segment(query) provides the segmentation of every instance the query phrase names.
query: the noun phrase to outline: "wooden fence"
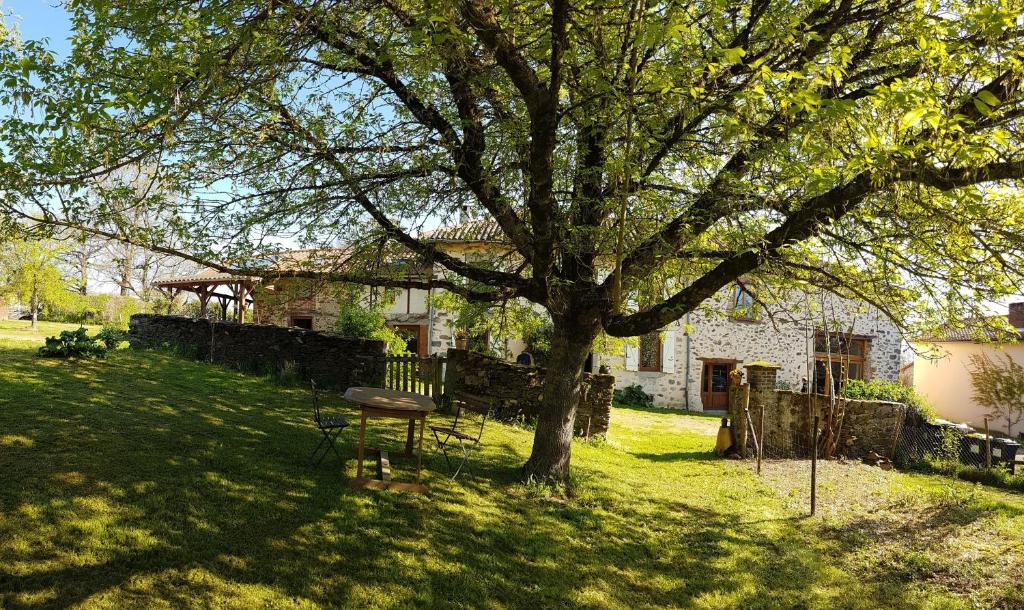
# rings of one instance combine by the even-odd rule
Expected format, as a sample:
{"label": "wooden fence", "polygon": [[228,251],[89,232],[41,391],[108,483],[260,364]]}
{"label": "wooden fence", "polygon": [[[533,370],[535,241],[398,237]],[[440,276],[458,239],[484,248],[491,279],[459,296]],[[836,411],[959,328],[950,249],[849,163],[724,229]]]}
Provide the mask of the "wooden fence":
{"label": "wooden fence", "polygon": [[444,372],[447,356],[436,355],[424,358],[413,356],[384,356],[385,368],[385,388],[421,394],[433,398],[436,403],[444,391]]}

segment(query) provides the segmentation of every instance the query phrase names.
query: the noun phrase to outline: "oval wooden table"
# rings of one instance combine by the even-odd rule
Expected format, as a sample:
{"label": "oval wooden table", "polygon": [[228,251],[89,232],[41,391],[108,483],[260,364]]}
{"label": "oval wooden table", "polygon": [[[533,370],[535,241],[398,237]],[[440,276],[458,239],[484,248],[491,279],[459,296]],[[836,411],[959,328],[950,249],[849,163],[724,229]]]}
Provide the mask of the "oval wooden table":
{"label": "oval wooden table", "polygon": [[[433,400],[427,396],[401,391],[369,387],[350,387],[345,394],[345,399],[360,406],[361,411],[358,447],[357,478],[351,482],[354,486],[377,489],[390,489],[402,491],[426,492],[426,487],[421,483],[422,445],[427,415],[436,408]],[[413,444],[416,422],[420,423],[419,437],[416,452],[416,483],[391,482],[386,453],[380,450],[381,479],[369,479],[363,477],[363,467],[365,448],[365,435],[367,419],[377,417],[408,420],[409,424],[405,453],[411,457],[413,453]]]}

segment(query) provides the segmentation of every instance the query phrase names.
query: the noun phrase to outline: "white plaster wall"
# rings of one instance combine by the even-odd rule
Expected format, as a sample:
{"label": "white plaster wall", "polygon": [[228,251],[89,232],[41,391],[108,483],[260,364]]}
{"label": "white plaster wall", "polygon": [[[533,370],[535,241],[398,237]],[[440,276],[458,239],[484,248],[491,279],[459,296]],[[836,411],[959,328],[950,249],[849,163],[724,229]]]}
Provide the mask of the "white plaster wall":
{"label": "white plaster wall", "polygon": [[392,315],[428,314],[428,291],[419,289],[400,289],[395,299],[386,312],[389,317]]}

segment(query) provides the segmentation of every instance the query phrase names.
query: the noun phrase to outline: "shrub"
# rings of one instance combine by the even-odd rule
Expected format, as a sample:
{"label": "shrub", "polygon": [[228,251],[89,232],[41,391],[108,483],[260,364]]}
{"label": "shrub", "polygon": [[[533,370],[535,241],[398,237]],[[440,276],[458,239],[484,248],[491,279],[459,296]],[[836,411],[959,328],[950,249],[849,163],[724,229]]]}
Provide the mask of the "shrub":
{"label": "shrub", "polygon": [[918,394],[914,389],[895,382],[880,380],[867,381],[851,379],[845,385],[839,396],[851,399],[860,400],[877,400],[895,402],[906,404],[912,412],[925,421],[933,421],[935,417],[935,412],[933,408],[922,395]]}
{"label": "shrub", "polygon": [[71,358],[86,358],[97,357],[102,358],[106,356],[107,350],[106,346],[98,342],[96,337],[90,337],[86,328],[82,327],[73,331],[62,331],[59,336],[46,338],[44,346],[39,349],[38,355],[44,357]]}
{"label": "shrub", "polygon": [[126,332],[118,327],[110,326],[104,326],[96,336],[96,339],[102,342],[108,350],[116,349],[123,342],[128,341],[128,337]]}
{"label": "shrub", "polygon": [[989,469],[966,465],[957,461],[945,460],[923,460],[916,465],[916,470],[954,477],[962,480],[1020,492],[1024,492],[1024,473],[1014,474],[1002,467],[994,467]]}
{"label": "shrub", "polygon": [[339,309],[336,327],[339,334],[347,337],[369,339],[382,341],[386,344],[388,353],[395,355],[407,354],[407,341],[394,330],[386,325],[386,318],[381,307],[367,307],[353,300],[339,299]]}
{"label": "shrub", "polygon": [[61,304],[47,306],[40,318],[48,321],[87,324],[97,324],[101,323],[126,328],[132,314],[143,312],[149,312],[153,310],[152,304],[148,304],[134,297],[124,297],[106,294],[81,295],[70,293]]}
{"label": "shrub", "polygon": [[613,391],[614,402],[619,405],[634,407],[645,408],[653,407],[653,396],[646,393],[640,385],[634,384],[627,387],[621,390],[617,389]]}

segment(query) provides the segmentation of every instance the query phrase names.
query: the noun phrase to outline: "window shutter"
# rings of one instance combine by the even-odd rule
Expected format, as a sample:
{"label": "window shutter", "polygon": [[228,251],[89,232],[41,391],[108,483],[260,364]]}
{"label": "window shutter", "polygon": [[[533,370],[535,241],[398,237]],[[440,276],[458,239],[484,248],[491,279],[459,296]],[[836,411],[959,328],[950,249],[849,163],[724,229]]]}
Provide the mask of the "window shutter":
{"label": "window shutter", "polygon": [[676,368],[675,361],[675,348],[676,330],[667,330],[663,332],[661,347],[661,354],[662,372],[669,373],[674,373]]}
{"label": "window shutter", "polygon": [[639,350],[637,346],[627,345],[625,348],[625,370],[630,371],[638,371]]}

